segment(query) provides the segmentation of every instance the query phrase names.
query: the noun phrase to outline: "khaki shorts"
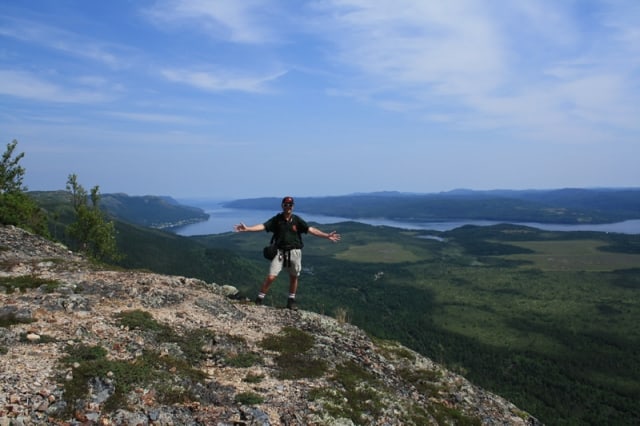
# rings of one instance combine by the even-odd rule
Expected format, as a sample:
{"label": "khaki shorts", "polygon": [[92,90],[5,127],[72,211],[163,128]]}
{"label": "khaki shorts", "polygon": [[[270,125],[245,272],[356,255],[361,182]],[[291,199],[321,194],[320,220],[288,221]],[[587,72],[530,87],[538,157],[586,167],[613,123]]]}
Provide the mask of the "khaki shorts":
{"label": "khaki shorts", "polygon": [[[290,276],[299,276],[301,272],[302,266],[301,261],[302,253],[302,249],[290,249],[290,266],[284,268],[288,271]],[[278,250],[278,254],[271,262],[269,271],[269,275],[276,276],[283,270],[283,265],[286,251]]]}

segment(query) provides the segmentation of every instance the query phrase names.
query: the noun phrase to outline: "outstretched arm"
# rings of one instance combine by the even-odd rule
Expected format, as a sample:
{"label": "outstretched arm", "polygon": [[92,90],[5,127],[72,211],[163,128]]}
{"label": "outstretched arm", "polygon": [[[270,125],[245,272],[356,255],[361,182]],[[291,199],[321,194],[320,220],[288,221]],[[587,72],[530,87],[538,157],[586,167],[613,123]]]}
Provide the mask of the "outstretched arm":
{"label": "outstretched arm", "polygon": [[333,242],[337,242],[340,241],[341,237],[336,231],[333,231],[329,233],[326,233],[317,228],[313,227],[309,227],[308,232],[313,235],[318,237],[325,238],[326,238]]}
{"label": "outstretched arm", "polygon": [[246,226],[245,224],[241,222],[240,224],[234,225],[234,231],[237,232],[248,232],[263,231],[266,229],[265,228],[264,224],[258,224],[250,226]]}

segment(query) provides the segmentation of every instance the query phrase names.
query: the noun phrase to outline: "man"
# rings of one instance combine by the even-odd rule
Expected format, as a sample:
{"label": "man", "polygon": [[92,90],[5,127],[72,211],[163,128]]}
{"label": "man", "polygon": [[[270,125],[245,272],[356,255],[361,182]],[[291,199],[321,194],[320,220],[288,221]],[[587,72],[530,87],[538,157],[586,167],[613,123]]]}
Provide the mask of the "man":
{"label": "man", "polygon": [[333,242],[338,242],[341,237],[336,231],[326,233],[314,227],[309,226],[303,219],[293,213],[294,201],[293,197],[287,196],[282,199],[282,212],[274,216],[264,223],[251,226],[247,226],[243,223],[234,226],[235,232],[246,232],[265,231],[274,233],[274,240],[279,252],[271,262],[269,272],[261,287],[255,303],[261,305],[271,285],[284,267],[289,272],[289,295],[287,303],[287,309],[297,310],[295,300],[298,284],[298,279],[302,268],[301,257],[301,250],[303,246],[301,234],[306,233],[319,237],[328,239]]}

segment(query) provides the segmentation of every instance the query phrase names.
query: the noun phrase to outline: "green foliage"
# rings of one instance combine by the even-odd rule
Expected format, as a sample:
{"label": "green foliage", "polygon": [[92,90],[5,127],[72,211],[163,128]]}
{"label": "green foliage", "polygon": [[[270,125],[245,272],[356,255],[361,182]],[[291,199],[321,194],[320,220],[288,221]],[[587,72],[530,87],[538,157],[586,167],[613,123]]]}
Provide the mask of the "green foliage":
{"label": "green foliage", "polygon": [[102,212],[99,208],[99,202],[100,198],[98,186],[92,187],[90,197],[91,205],[88,204],[88,196],[86,191],[77,181],[77,176],[74,174],[70,174],[67,183],[67,189],[71,194],[71,202],[76,216],[75,221],[69,226],[68,231],[70,235],[74,238],[80,250],[96,260],[117,260],[121,256],[118,252],[116,243],[115,226],[113,222],[105,220]]}
{"label": "green foliage", "polygon": [[304,353],[313,347],[314,339],[312,335],[302,330],[291,327],[283,327],[281,335],[268,335],[260,342],[260,346],[265,349],[282,353],[292,353],[290,354]]}
{"label": "green foliage", "polygon": [[242,392],[244,393],[237,394],[235,398],[236,403],[244,405],[256,405],[261,404],[265,399],[261,396],[252,392]]}
{"label": "green foliage", "polygon": [[107,351],[103,347],[79,345],[66,347],[67,355],[60,360],[63,365],[74,366],[72,380],[65,382],[64,397],[67,403],[67,412],[60,413],[61,417],[68,416],[76,403],[87,396],[89,383],[93,380],[113,382],[114,390],[104,404],[104,409],[109,412],[126,406],[127,396],[135,387],[145,387],[154,389],[158,403],[171,404],[198,400],[198,384],[202,385],[207,375],[190,365],[201,360],[206,356],[202,350],[203,345],[212,344],[215,336],[207,329],[197,329],[178,332],[156,321],[148,312],[139,310],[121,312],[117,317],[121,325],[145,333],[148,338],[155,339],[155,344],[176,343],[183,353],[179,356],[168,355],[146,350],[141,355],[132,361],[107,360]]}
{"label": "green foliage", "polygon": [[[316,243],[314,239],[307,239],[303,264],[305,269],[301,278],[305,309],[323,313],[348,309],[350,322],[381,338],[395,340],[465,375],[478,384],[507,398],[545,422],[561,421],[579,423],[592,419],[606,423],[607,417],[625,425],[640,415],[635,399],[640,381],[640,334],[634,324],[640,323],[640,307],[635,302],[640,281],[640,255],[633,250],[640,240],[640,236],[584,232],[551,232],[518,226],[466,227],[447,232],[402,231],[386,227],[373,227],[356,223],[341,223],[334,227],[344,236],[341,244]],[[221,276],[248,294],[255,292],[267,267],[260,253],[266,236],[229,234],[185,238],[157,235],[158,241],[170,241],[150,257],[181,256],[188,251],[197,267],[201,267],[203,250],[215,250],[216,256],[206,260],[213,267],[193,275],[201,277]],[[350,250],[352,245],[381,247],[385,244],[414,254],[396,258],[394,262],[378,262],[383,253],[370,250],[369,261],[359,252]],[[279,354],[277,361],[283,377],[288,377],[286,368],[312,358],[304,351],[294,356]],[[623,256],[601,251],[605,247],[625,247]],[[271,292],[286,291],[287,286],[277,281]],[[518,249],[496,250],[496,243]],[[143,241],[147,232],[140,229],[137,235]],[[563,264],[563,270],[553,270],[553,264]],[[426,235],[437,236],[440,240],[422,238]]]}
{"label": "green foliage", "polygon": [[7,192],[21,192],[27,190],[23,185],[23,181],[25,170],[22,166],[19,165],[20,160],[24,157],[24,153],[21,153],[14,156],[14,152],[18,142],[15,140],[7,144],[7,150],[3,153],[0,165],[0,192],[4,193]]}
{"label": "green foliage", "polygon": [[24,152],[14,156],[14,152],[18,142],[15,140],[8,144],[0,162],[0,224],[5,225],[14,225],[26,229],[44,236],[48,236],[47,224],[47,220],[46,216],[33,199],[28,196],[25,192],[27,189],[23,184],[25,169],[19,165],[20,160],[24,157]]}
{"label": "green foliage", "polygon": [[130,329],[137,329],[154,332],[154,333],[166,335],[172,335],[171,327],[158,323],[148,311],[138,310],[131,310],[129,311],[123,311],[117,315],[120,325],[121,325]]}
{"label": "green foliage", "polygon": [[322,376],[327,370],[327,363],[323,360],[314,358],[307,352],[313,347],[314,341],[313,336],[308,333],[298,329],[290,327],[284,327],[281,335],[271,335],[267,336],[260,342],[260,346],[268,350],[279,352],[281,353],[275,357],[275,361],[279,369],[278,376],[281,379],[317,378]]}
{"label": "green foliage", "polygon": [[251,383],[260,383],[265,377],[264,375],[260,374],[249,373],[243,380],[244,382]]}
{"label": "green foliage", "polygon": [[198,362],[206,358],[207,355],[202,351],[203,346],[208,345],[213,345],[215,342],[215,336],[213,332],[207,329],[194,329],[183,332],[177,332],[170,327],[155,320],[149,312],[140,310],[131,310],[118,314],[118,319],[121,325],[134,329],[138,329],[148,333],[159,343],[174,343],[178,345],[186,358],[192,362]]}
{"label": "green foliage", "polygon": [[248,352],[250,353],[241,353],[232,355],[225,357],[225,362],[227,366],[238,368],[247,368],[260,363],[262,361],[262,357],[258,354]]}
{"label": "green foliage", "polygon": [[[341,244],[327,245],[308,240],[303,260],[304,272],[301,279],[305,309],[321,312],[332,312],[339,308],[348,309],[351,323],[380,338],[395,340],[463,374],[476,383],[509,399],[544,422],[584,423],[590,421],[605,423],[611,418],[618,424],[630,424],[640,413],[634,396],[640,394],[640,331],[633,325],[640,322],[640,306],[635,302],[640,284],[640,254],[612,255],[597,248],[613,245],[631,247],[640,240],[640,236],[598,233],[547,232],[520,226],[467,227],[448,232],[415,232],[345,223],[334,226],[344,236]],[[420,261],[379,264],[374,250],[369,262],[344,256],[354,244],[365,245],[382,241],[398,245],[420,256]],[[241,240],[231,235],[197,237],[202,243],[228,247],[250,259],[258,252],[265,237]],[[496,242],[506,246],[524,247],[528,250],[493,251],[496,255],[488,256]],[[286,291],[286,286],[277,281],[271,292]],[[425,234],[439,236],[443,241],[421,238]],[[473,247],[481,256],[469,252],[465,247]]]}
{"label": "green foliage", "polygon": [[216,343],[215,335],[211,330],[205,329],[192,329],[178,335],[174,334],[167,338],[167,341],[171,341],[177,343],[184,354],[185,358],[193,362],[198,362],[206,359],[208,355],[201,349],[206,345],[212,345]]}
{"label": "green foliage", "polygon": [[76,363],[88,362],[98,360],[105,358],[107,354],[107,350],[100,346],[94,346],[78,345],[76,346],[68,346],[66,349],[67,355],[61,358],[61,362],[70,365]]}
{"label": "green foliage", "polygon": [[66,402],[66,410],[58,415],[62,418],[71,415],[76,403],[85,398],[88,393],[91,380],[110,381],[114,386],[113,392],[104,403],[104,411],[113,411],[127,406],[127,395],[137,387],[153,387],[156,391],[156,397],[159,402],[167,404],[190,401],[197,399],[197,395],[193,391],[195,383],[202,383],[207,376],[199,370],[190,367],[188,363],[183,360],[167,355],[162,356],[156,352],[144,351],[142,355],[132,361],[110,360],[106,358],[107,351],[99,346],[86,346],[80,345],[67,348],[69,355],[60,360],[64,365],[73,366],[72,379],[64,382],[64,398]]}
{"label": "green foliage", "polygon": [[[129,269],[146,269],[159,273],[195,277],[210,282],[234,284],[238,282],[252,283],[262,279],[264,272],[262,265],[244,257],[226,247],[208,247],[195,238],[184,237],[163,231],[139,226],[113,219],[117,251],[121,256],[110,260],[113,264]],[[47,191],[33,193],[34,198],[44,210],[48,212],[50,219],[50,232],[58,240],[75,249],[79,248],[78,240],[67,234],[68,228],[76,219],[70,191]]]}
{"label": "green foliage", "polygon": [[[640,190],[636,189],[563,189],[543,191],[453,191],[448,193],[428,194],[408,194],[389,192],[327,197],[296,197],[296,207],[298,212],[309,212],[331,216],[354,218],[390,218],[409,221],[487,220],[511,222],[564,223],[606,223],[638,218],[640,207]],[[227,203],[228,208],[271,209],[280,203],[277,198],[242,199]]]}
{"label": "green foliage", "polygon": [[379,350],[383,353],[385,357],[399,357],[413,362],[416,360],[416,356],[414,352],[396,342],[385,340],[380,339],[373,337],[372,339],[376,344]]}
{"label": "green foliage", "polygon": [[129,223],[148,227],[159,228],[168,228],[206,220],[209,216],[202,209],[183,205],[174,200],[169,197],[153,196],[131,196],[119,194],[104,194],[101,199],[101,209],[108,213],[110,216]]}
{"label": "green foliage", "polygon": [[382,396],[383,386],[373,375],[353,361],[349,361],[336,367],[336,371],[331,379],[337,386],[316,389],[310,393],[310,400],[325,400],[325,407],[331,415],[338,418],[342,417],[351,419],[356,424],[363,424],[363,416],[376,417],[380,414],[382,407]]}
{"label": "green foliage", "polygon": [[58,340],[48,335],[39,335],[39,338],[33,341],[28,339],[27,337],[29,333],[23,332],[24,333],[20,333],[19,339],[21,343],[36,344],[43,344],[55,342]]}
{"label": "green foliage", "polygon": [[59,282],[55,280],[46,279],[28,275],[23,276],[9,277],[0,277],[0,285],[6,288],[7,293],[12,293],[17,290],[21,292],[25,292],[29,289],[41,288],[42,287],[45,292],[52,292],[59,286]]}
{"label": "green foliage", "polygon": [[8,314],[0,316],[0,327],[5,328],[11,327],[13,325],[19,324],[23,324],[35,322],[35,320],[31,319],[17,317],[14,313],[8,313]]}
{"label": "green foliage", "polygon": [[452,424],[458,426],[480,426],[482,423],[480,419],[467,416],[455,409],[441,404],[435,403],[428,406],[427,410],[436,420],[438,424]]}
{"label": "green foliage", "polygon": [[399,376],[403,378],[406,381],[412,384],[419,392],[428,396],[435,396],[442,390],[442,386],[438,383],[438,379],[442,376],[440,372],[432,370],[409,368],[401,368],[397,370]]}
{"label": "green foliage", "polygon": [[[332,225],[343,237],[341,244],[327,244],[311,238],[306,240],[300,296],[305,308],[322,313],[349,310],[349,322],[380,338],[395,340],[465,375],[478,385],[504,396],[546,423],[583,424],[632,424],[640,415],[637,398],[640,393],[640,330],[634,325],[640,322],[640,306],[636,303],[640,286],[640,236],[591,232],[549,232],[521,226],[464,227],[449,232],[409,231],[351,223]],[[205,280],[236,285],[245,294],[255,294],[267,268],[260,251],[268,238],[265,234],[226,234],[186,238],[117,222],[119,247],[127,252],[126,266],[197,277]],[[400,256],[384,259],[377,248],[401,247]],[[287,285],[280,278],[272,288],[273,298],[280,292],[286,294]],[[349,250],[356,244],[364,249]]]}
{"label": "green foliage", "polygon": [[625,235],[621,235],[611,234],[608,239],[609,244],[600,248],[600,250],[608,252],[620,253],[635,254],[640,254],[640,239],[628,239]]}

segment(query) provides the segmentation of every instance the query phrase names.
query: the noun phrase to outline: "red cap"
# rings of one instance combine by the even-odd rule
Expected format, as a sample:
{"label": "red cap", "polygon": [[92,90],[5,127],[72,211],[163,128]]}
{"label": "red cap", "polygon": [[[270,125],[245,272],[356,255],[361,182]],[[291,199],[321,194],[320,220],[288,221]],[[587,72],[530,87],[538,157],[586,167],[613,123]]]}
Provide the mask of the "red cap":
{"label": "red cap", "polygon": [[294,200],[293,197],[287,196],[282,199],[282,204],[294,204]]}

